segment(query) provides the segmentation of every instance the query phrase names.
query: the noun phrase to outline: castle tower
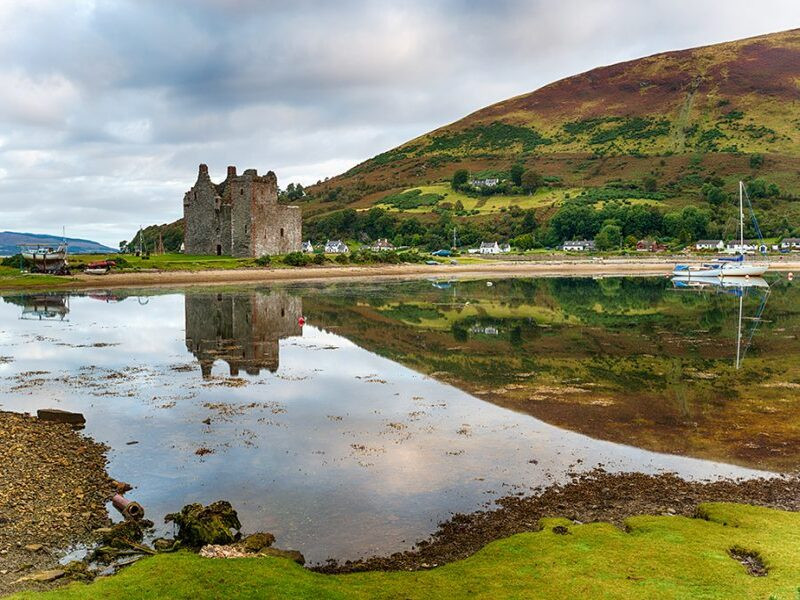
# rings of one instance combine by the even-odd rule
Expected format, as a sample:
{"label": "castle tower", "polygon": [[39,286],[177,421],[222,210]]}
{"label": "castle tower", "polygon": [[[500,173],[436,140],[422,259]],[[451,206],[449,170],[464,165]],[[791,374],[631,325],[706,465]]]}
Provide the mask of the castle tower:
{"label": "castle tower", "polygon": [[220,242],[219,205],[220,201],[217,188],[210,179],[207,165],[201,163],[199,167],[197,180],[193,187],[185,194],[183,206],[185,231],[184,236],[184,250],[186,254],[223,254],[223,247]]}

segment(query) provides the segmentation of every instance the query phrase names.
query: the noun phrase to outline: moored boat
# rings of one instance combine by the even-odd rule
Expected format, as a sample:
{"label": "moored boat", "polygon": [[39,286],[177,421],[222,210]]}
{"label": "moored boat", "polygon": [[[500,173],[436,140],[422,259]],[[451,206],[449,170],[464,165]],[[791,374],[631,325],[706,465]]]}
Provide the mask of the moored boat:
{"label": "moored boat", "polygon": [[[719,278],[732,277],[759,277],[768,271],[770,265],[765,262],[751,262],[745,260],[744,225],[744,199],[748,197],[744,184],[741,180],[739,186],[739,241],[738,250],[739,254],[735,257],[720,257],[710,262],[699,265],[693,265],[679,264],[674,267],[673,275],[684,278],[704,278],[715,277]],[[754,226],[761,242],[758,246],[765,252],[766,247],[763,243],[757,221],[748,198],[747,200]]]}

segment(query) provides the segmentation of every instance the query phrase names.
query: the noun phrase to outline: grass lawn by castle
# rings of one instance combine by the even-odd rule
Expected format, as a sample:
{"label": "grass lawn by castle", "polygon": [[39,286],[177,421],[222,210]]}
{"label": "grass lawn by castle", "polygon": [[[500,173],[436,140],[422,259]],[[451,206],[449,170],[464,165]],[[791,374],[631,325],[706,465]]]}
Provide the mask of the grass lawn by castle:
{"label": "grass lawn by castle", "polygon": [[[229,559],[204,559],[186,552],[149,557],[111,578],[100,579],[90,585],[76,584],[44,594],[24,593],[13,596],[16,600],[138,598],[472,598],[678,598],[796,600],[800,591],[800,514],[743,505],[719,503],[700,506],[701,518],[643,516],[629,519],[627,532],[606,523],[576,525],[564,519],[544,519],[541,532],[519,534],[490,544],[470,558],[427,571],[413,572],[372,572],[343,575],[324,575],[311,572],[285,559],[267,558]],[[756,556],[765,569],[752,573],[742,561],[746,555]]]}

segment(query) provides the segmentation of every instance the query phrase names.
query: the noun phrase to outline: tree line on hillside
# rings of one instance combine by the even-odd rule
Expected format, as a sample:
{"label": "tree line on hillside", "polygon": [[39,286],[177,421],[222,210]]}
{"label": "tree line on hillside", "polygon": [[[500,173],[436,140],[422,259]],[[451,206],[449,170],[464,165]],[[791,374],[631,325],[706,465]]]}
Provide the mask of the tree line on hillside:
{"label": "tree line on hillside", "polygon": [[[700,199],[708,204],[691,205],[665,213],[657,205],[632,202],[627,198],[658,202],[666,197],[651,177],[645,177],[639,184],[610,184],[604,187],[587,190],[577,197],[567,199],[545,223],[540,223],[535,211],[512,206],[497,214],[474,219],[459,218],[458,211],[440,210],[433,220],[399,216],[379,208],[362,211],[344,209],[304,223],[304,236],[318,242],[332,238],[355,239],[365,241],[385,237],[398,246],[416,246],[431,250],[452,245],[453,229],[457,230],[458,246],[475,246],[482,241],[507,240],[517,249],[524,250],[540,247],[555,247],[570,239],[595,239],[598,249],[607,250],[633,246],[639,238],[653,238],[678,244],[688,244],[699,239],[731,237],[736,227],[736,210],[733,196],[724,190],[722,179],[710,178],[700,189]],[[765,237],[780,237],[797,233],[786,217],[773,214],[767,209],[780,195],[779,187],[760,178],[748,182],[749,197],[757,204],[756,214]],[[464,172],[456,172],[451,183],[455,188],[465,181]],[[745,233],[746,237],[755,237],[756,233],[752,222],[748,219]]]}
{"label": "tree line on hillside", "polygon": [[[449,211],[442,211],[434,221],[424,221],[414,217],[404,218],[380,208],[373,208],[367,211],[357,211],[353,209],[344,209],[304,223],[304,238],[317,242],[323,242],[328,239],[351,239],[366,242],[380,238],[387,238],[396,246],[409,246],[432,250],[452,247],[454,228],[458,246],[472,246],[488,240],[509,240],[532,234],[538,226],[534,211],[512,207],[506,211],[484,220],[458,219]],[[526,238],[519,240],[525,245]]]}
{"label": "tree line on hillside", "polygon": [[[594,239],[599,250],[609,250],[634,246],[639,239],[650,238],[681,245],[708,238],[720,239],[732,236],[736,228],[737,212],[734,194],[726,190],[722,178],[710,177],[696,183],[698,202],[666,213],[657,205],[674,192],[665,187],[661,192],[654,177],[645,175],[640,182],[609,182],[602,187],[586,189],[579,195],[565,200],[547,220],[533,209],[524,209],[513,205],[497,213],[468,218],[457,202],[453,204],[436,202],[431,214],[420,216],[400,215],[377,206],[365,211],[343,208],[321,216],[304,218],[303,238],[318,244],[330,239],[355,240],[365,243],[385,237],[395,245],[434,250],[452,247],[454,229],[458,247],[475,246],[484,241],[507,241],[518,250],[557,247],[567,240]],[[771,209],[779,200],[790,200],[776,185],[761,178],[747,181],[748,194],[752,200],[762,233],[766,237],[798,236],[800,230],[791,224],[785,215]],[[166,252],[178,252],[183,241],[183,220],[169,224],[146,227],[142,232],[142,247],[145,252],[154,252],[159,246],[159,235]],[[559,184],[517,163],[505,174],[512,189],[535,191],[539,186]],[[386,204],[395,208],[428,204],[430,195],[413,190],[391,196]],[[282,202],[307,201],[313,197],[299,184],[289,184],[280,196]],[[452,187],[462,192],[471,175],[465,170],[457,170],[451,180]],[[133,253],[139,246],[139,233],[130,241],[121,242],[120,247]],[[748,218],[745,237],[755,237],[755,229]]]}

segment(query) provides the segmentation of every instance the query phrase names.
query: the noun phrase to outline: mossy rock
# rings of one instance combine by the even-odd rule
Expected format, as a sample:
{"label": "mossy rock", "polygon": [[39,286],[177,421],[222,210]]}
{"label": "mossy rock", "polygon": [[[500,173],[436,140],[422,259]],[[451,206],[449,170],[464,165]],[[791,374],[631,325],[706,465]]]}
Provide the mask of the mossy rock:
{"label": "mossy rock", "polygon": [[247,536],[243,541],[244,548],[249,552],[257,552],[269,547],[274,543],[275,537],[271,533],[263,532],[259,532]]}
{"label": "mossy rock", "polygon": [[116,548],[130,548],[129,542],[142,542],[144,534],[142,525],[139,521],[127,520],[116,524],[109,528],[105,528],[97,531],[100,533],[101,543],[104,545]]}
{"label": "mossy rock", "polygon": [[[205,507],[196,503],[184,506],[179,513],[166,514],[165,521],[177,523],[178,527],[177,539],[188,547],[197,548],[210,544],[225,545],[235,542],[239,537],[241,526],[237,513],[228,501],[217,501]],[[236,530],[235,534],[230,530]]]}

